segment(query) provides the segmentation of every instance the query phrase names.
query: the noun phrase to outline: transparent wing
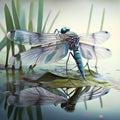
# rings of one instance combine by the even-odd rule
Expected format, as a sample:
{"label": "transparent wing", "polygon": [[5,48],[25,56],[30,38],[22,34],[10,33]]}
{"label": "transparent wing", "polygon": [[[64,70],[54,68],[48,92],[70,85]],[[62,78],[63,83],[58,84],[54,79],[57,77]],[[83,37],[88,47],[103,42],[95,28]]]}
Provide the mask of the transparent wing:
{"label": "transparent wing", "polygon": [[22,64],[27,65],[33,65],[38,63],[42,64],[43,63],[47,64],[45,63],[52,63],[57,61],[61,59],[66,56],[68,52],[69,46],[68,42],[64,41],[65,42],[62,42],[58,44],[48,46],[44,47],[39,47],[33,48],[25,52],[23,52],[14,56],[10,58],[10,63],[13,64],[15,62],[22,60]]}
{"label": "transparent wing", "polygon": [[43,33],[31,32],[20,30],[12,30],[8,32],[7,37],[11,40],[18,44],[26,45],[24,44],[33,45],[38,45],[36,44],[42,45],[47,44],[51,44],[56,41],[60,41],[60,37],[59,34],[50,33],[46,34],[48,33]]}
{"label": "transparent wing", "polygon": [[101,32],[96,32],[91,34],[85,35],[81,35],[80,37],[80,41],[86,42],[94,44],[98,44],[102,43],[107,40],[110,36],[110,34],[106,31],[99,31]]}
{"label": "transparent wing", "polygon": [[[28,88],[21,91],[20,91],[19,95],[11,95],[9,96],[7,101],[9,105],[10,103],[10,105],[23,106],[38,105],[43,105],[52,104],[56,104],[61,103],[67,101],[67,98],[64,97],[53,93],[41,87],[31,87],[33,88]],[[19,96],[19,100],[18,98]]]}
{"label": "transparent wing", "polygon": [[95,87],[91,87],[91,89],[80,96],[79,101],[87,100],[85,101],[90,100],[97,98],[99,98],[99,97],[104,95],[108,93],[110,90],[109,88]]}
{"label": "transparent wing", "polygon": [[80,43],[80,51],[82,56],[87,59],[97,59],[95,58],[101,59],[106,58],[111,56],[111,51],[107,48],[105,48],[101,47],[88,44],[84,43]]}

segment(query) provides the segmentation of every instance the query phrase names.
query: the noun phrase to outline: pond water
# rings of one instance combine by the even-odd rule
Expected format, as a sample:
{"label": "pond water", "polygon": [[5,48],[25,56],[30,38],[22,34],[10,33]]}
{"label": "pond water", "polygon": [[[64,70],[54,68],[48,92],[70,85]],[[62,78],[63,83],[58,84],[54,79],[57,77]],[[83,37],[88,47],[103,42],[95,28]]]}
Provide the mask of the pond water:
{"label": "pond water", "polygon": [[[47,26],[46,29],[48,29],[52,20],[52,18],[60,9],[60,14],[53,27],[51,30],[52,33],[56,28],[60,29],[64,26],[68,26],[74,31],[79,34],[86,33],[88,23],[89,15],[91,4],[93,4],[93,13],[91,22],[90,31],[91,32],[99,31],[100,27],[103,8],[105,8],[105,18],[104,22],[103,29],[109,31],[111,35],[110,39],[103,44],[103,46],[108,47],[112,52],[112,57],[107,59],[98,61],[98,68],[99,72],[102,76],[96,75],[91,78],[89,76],[87,77],[91,79],[95,79],[89,84],[85,84],[78,80],[78,77],[75,81],[73,75],[73,82],[71,79],[70,81],[64,76],[65,70],[64,71],[65,64],[65,60],[63,66],[61,67],[60,72],[53,71],[51,65],[42,66],[43,70],[38,64],[34,71],[29,71],[27,66],[22,69],[24,70],[17,70],[13,71],[0,69],[0,120],[47,120],[51,119],[60,120],[119,120],[120,118],[120,81],[120,57],[119,53],[120,49],[119,44],[120,19],[120,15],[118,11],[120,11],[120,0],[71,0],[44,0],[44,16],[43,21],[44,23],[49,11],[52,10],[52,14]],[[4,10],[4,0],[0,0],[0,9],[1,13],[0,17],[0,21],[5,27]],[[0,53],[0,65],[4,62],[5,58],[4,54],[6,54],[6,49],[3,49]],[[24,10],[27,11],[29,9],[28,6],[29,0],[22,0]],[[90,61],[90,67],[94,70],[95,61]],[[36,24],[37,15],[36,10],[34,10],[34,20]],[[1,30],[0,32],[0,40],[4,35]],[[11,4],[9,0],[6,0],[6,3],[10,6]],[[71,75],[75,74],[77,73],[71,70]],[[37,0],[36,0],[34,5],[37,6]],[[36,26],[34,26],[34,31],[36,31]],[[83,59],[83,64],[87,61]],[[72,59],[70,63],[74,64]],[[29,14],[26,12],[26,17]],[[54,63],[53,66],[57,66]],[[54,68],[55,71],[57,68]]]}
{"label": "pond water", "polygon": [[[46,120],[50,119],[63,120],[100,120],[100,119],[105,120],[119,120],[120,116],[120,107],[119,109],[120,101],[119,103],[120,95],[119,90],[115,89],[115,87],[111,86],[106,86],[106,87],[103,85],[99,86],[95,86],[94,84],[91,86],[81,86],[82,82],[78,81],[80,82],[80,86],[78,87],[73,87],[71,88],[63,78],[56,77],[56,76],[52,77],[52,74],[49,74],[49,78],[48,78],[47,74],[40,76],[40,74],[33,72],[32,73],[20,71],[4,70],[0,70],[0,120],[11,120],[15,119],[24,120]],[[54,84],[56,80],[58,84],[61,84],[61,87],[56,84]],[[63,87],[62,83],[66,85],[67,87]],[[53,78],[51,82],[50,78]]]}

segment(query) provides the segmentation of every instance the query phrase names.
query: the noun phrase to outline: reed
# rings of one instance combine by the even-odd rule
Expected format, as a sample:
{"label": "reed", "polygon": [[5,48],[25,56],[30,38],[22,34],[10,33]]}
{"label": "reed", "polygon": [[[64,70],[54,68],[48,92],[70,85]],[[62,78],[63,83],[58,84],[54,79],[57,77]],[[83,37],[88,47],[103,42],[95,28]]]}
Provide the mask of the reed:
{"label": "reed", "polygon": [[[6,26],[4,27],[0,22],[0,28],[3,33],[5,36],[1,39],[0,44],[0,51],[4,48],[6,47],[6,54],[5,67],[7,68],[9,65],[8,60],[9,62],[9,57],[14,55],[16,53],[15,48],[15,47],[14,43],[9,40],[8,39],[6,35],[8,31],[12,30],[13,29],[20,29],[24,30],[33,31],[34,29],[35,24],[37,23],[37,32],[45,32],[45,31],[47,24],[48,19],[49,21],[49,17],[51,13],[52,12],[49,12],[44,24],[43,23],[43,12],[44,0],[38,0],[38,11],[37,22],[36,22],[33,20],[34,16],[33,17],[34,8],[34,4],[35,0],[30,0],[30,4],[29,9],[28,11],[25,11],[23,7],[22,9],[22,4],[21,0],[11,0],[12,10],[11,10],[9,5],[6,3],[5,2],[4,11]],[[60,12],[58,12],[53,19],[49,28],[47,31],[50,32],[50,31],[54,24]],[[26,50],[25,46],[21,45],[16,45],[18,46],[18,50],[20,50],[16,52],[22,52]],[[29,16],[30,17],[26,18],[26,15],[29,11]],[[28,18],[28,24],[26,21]],[[13,54],[10,54],[10,50],[11,52]],[[13,65],[12,67],[14,68],[15,66]]]}

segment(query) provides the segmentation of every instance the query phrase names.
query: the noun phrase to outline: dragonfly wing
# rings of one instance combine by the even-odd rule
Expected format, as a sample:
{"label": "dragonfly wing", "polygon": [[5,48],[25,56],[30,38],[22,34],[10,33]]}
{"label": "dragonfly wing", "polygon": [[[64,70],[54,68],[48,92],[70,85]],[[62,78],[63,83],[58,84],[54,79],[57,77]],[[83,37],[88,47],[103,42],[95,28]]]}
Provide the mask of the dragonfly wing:
{"label": "dragonfly wing", "polygon": [[109,88],[95,87],[91,87],[91,89],[82,95],[81,96],[79,99],[79,101],[87,100],[91,100],[96,98],[100,98],[99,97],[104,95],[108,93],[110,90]]}
{"label": "dragonfly wing", "polygon": [[101,32],[96,32],[91,34],[83,35],[80,36],[80,41],[86,42],[94,44],[98,44],[102,43],[107,40],[110,36],[110,35],[111,34],[106,31],[99,31]]}
{"label": "dragonfly wing", "polygon": [[[7,102],[11,105],[19,106],[23,106],[38,105],[43,105],[52,104],[56,104],[61,103],[67,101],[67,100],[68,99],[63,96],[58,95],[51,92],[41,87],[31,87],[33,88],[28,88],[21,91],[20,91],[19,95],[15,95],[15,94],[9,96]],[[19,96],[19,100],[18,98]]]}
{"label": "dragonfly wing", "polygon": [[7,37],[15,43],[25,45],[25,44],[32,45],[38,45],[38,44],[40,45],[49,44],[56,41],[60,41],[60,39],[59,34],[49,33],[43,33],[31,32],[20,30],[12,30],[8,32]]}
{"label": "dragonfly wing", "polygon": [[45,64],[48,63],[52,63],[58,61],[66,56],[68,52],[69,46],[68,42],[64,41],[65,42],[62,42],[58,44],[48,46],[44,47],[39,47],[33,48],[27,51],[21,53],[14,56],[10,59],[10,63],[13,64],[16,60],[16,62],[22,60],[22,64],[25,65],[33,65],[38,63],[42,63],[40,64],[45,63]]}
{"label": "dragonfly wing", "polygon": [[107,48],[105,48],[101,47],[88,44],[84,43],[80,43],[80,51],[82,56],[87,59],[94,59],[99,58],[97,59],[103,58],[101,59],[108,57],[112,56],[111,55],[111,51]]}

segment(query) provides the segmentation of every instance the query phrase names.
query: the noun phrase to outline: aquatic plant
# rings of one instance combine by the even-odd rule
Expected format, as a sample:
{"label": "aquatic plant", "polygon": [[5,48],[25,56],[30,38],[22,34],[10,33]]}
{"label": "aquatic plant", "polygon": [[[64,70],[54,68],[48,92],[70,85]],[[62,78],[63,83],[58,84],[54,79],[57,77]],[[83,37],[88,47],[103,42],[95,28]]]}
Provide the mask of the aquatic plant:
{"label": "aquatic plant", "polygon": [[[28,11],[25,11],[23,7],[22,9],[21,2],[21,0],[11,0],[12,9],[11,11],[10,6],[6,5],[8,4],[6,2],[4,6],[4,12],[6,25],[6,29],[0,22],[0,28],[5,35],[1,41],[0,42],[0,51],[4,48],[6,47],[6,53],[5,68],[8,68],[9,64],[8,65],[9,56],[11,56],[10,53],[11,52],[13,57],[14,53],[15,55],[15,46],[13,42],[9,41],[7,37],[6,36],[8,31],[12,30],[13,29],[20,29],[24,30],[33,31],[34,27],[36,23],[37,22],[34,22],[33,18],[34,18],[33,14],[34,8],[34,4],[35,0],[31,0],[30,3],[29,9]],[[37,30],[35,31],[40,32],[45,32],[46,27],[47,23],[47,22],[49,19],[51,12],[51,11],[49,12],[44,24],[43,23],[43,10],[44,0],[39,0],[38,3],[38,8],[37,25]],[[51,28],[53,27],[54,23],[60,12],[57,12],[57,13],[53,19],[53,20],[47,32],[50,32]],[[18,47],[18,51],[21,52],[25,51],[26,50],[25,46],[21,45],[17,45]],[[29,18],[26,18],[26,13],[29,11]],[[28,19],[28,23],[26,23],[26,19]],[[12,68],[16,67],[13,64]]]}
{"label": "aquatic plant", "polygon": [[[93,14],[93,4],[91,5],[91,8],[90,8],[89,20],[88,20],[87,32],[86,33],[89,34],[90,26],[91,25],[92,14]],[[103,8],[103,12],[102,12],[102,18],[101,17],[100,30],[99,31],[102,31],[103,28],[103,25],[104,25],[104,18],[105,18],[105,8]],[[98,73],[98,70],[97,69],[98,60],[96,55],[96,63],[95,64],[96,71]],[[89,60],[88,59],[85,66],[88,64]],[[96,54],[96,52],[94,52]],[[89,67],[89,66],[88,66]],[[90,69],[90,68],[89,69]]]}

